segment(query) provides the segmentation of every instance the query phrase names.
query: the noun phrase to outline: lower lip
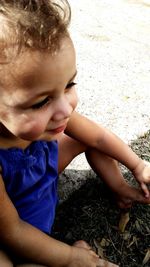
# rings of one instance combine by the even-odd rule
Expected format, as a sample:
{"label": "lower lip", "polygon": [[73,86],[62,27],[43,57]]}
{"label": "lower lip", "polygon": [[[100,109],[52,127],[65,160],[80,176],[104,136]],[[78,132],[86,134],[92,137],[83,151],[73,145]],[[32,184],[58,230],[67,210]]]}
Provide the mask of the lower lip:
{"label": "lower lip", "polygon": [[53,130],[51,130],[48,132],[55,134],[63,132],[65,130],[66,126],[62,126],[60,127],[59,127]]}

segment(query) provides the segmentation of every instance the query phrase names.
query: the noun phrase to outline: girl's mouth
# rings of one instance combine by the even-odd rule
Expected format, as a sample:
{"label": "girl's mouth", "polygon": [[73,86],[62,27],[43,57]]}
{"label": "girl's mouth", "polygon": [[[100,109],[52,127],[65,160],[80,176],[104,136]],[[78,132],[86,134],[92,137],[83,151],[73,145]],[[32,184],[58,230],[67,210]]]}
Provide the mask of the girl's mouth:
{"label": "girl's mouth", "polygon": [[63,125],[59,127],[51,130],[49,130],[49,132],[55,134],[60,133],[64,131],[66,127],[66,125]]}

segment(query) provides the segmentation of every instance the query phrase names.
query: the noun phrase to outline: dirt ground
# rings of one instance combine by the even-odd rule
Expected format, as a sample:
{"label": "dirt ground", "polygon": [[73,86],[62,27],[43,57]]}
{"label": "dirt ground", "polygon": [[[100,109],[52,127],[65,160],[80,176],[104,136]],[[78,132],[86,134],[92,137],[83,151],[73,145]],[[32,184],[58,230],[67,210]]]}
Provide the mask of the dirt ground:
{"label": "dirt ground", "polygon": [[[123,211],[117,207],[109,191],[106,187],[100,180],[100,179],[90,172],[91,176],[80,186],[80,188],[73,192],[66,200],[59,204],[53,232],[53,236],[58,239],[66,242],[70,244],[77,240],[82,239],[86,240],[101,257],[119,265],[121,267],[139,267],[143,266],[146,267],[150,266],[150,205],[134,204],[131,209]],[[145,135],[132,142],[131,146],[141,157],[147,160],[150,160],[150,132],[147,132]],[[122,168],[125,178],[132,184],[135,182],[132,176],[126,169]]]}

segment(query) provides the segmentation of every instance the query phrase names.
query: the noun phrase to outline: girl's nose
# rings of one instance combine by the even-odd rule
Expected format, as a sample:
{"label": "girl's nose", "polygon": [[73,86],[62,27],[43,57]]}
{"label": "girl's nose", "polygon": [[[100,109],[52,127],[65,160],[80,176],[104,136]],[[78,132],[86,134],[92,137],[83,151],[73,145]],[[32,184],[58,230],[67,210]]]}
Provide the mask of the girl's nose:
{"label": "girl's nose", "polygon": [[54,110],[53,117],[52,115],[52,120],[57,121],[59,121],[69,118],[73,110],[73,109],[66,96],[64,95],[65,96],[61,96],[57,101],[56,99]]}

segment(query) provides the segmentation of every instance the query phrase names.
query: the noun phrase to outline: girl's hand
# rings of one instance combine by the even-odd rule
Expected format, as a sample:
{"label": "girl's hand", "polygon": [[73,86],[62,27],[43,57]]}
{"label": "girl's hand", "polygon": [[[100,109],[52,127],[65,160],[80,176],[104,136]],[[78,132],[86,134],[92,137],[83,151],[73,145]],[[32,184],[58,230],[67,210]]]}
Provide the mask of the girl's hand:
{"label": "girl's hand", "polygon": [[73,256],[71,261],[68,267],[119,267],[119,266],[107,261],[100,259],[98,255],[94,252],[86,242],[82,240],[75,242],[72,248],[73,248]]}
{"label": "girl's hand", "polygon": [[146,198],[149,198],[150,196],[150,192],[148,187],[147,184],[150,184],[150,163],[144,160],[140,160],[139,163],[133,171],[133,175],[134,175],[136,179],[139,183],[144,193]]}
{"label": "girl's hand", "polygon": [[97,267],[99,263],[99,256],[92,250],[91,249],[87,243],[81,240],[76,242],[75,242],[73,246],[72,247],[72,256],[70,260],[70,264],[66,267]]}

